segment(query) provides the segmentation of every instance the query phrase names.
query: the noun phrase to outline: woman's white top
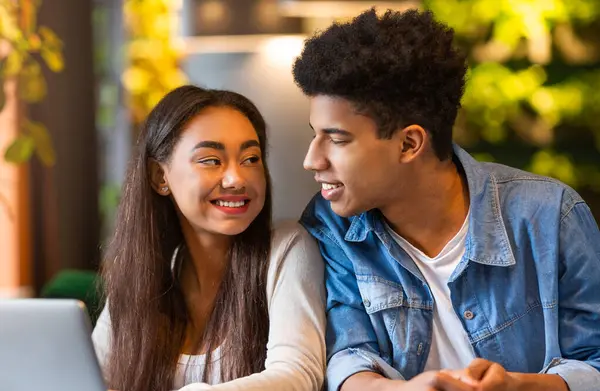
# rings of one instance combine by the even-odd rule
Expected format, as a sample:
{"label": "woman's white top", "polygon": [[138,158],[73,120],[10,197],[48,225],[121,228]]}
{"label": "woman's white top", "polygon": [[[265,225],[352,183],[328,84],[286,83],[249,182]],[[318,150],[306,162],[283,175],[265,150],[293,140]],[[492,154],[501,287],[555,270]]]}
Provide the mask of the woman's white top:
{"label": "woman's white top", "polygon": [[[179,359],[173,387],[182,391],[242,391],[288,391],[320,391],[324,380],[325,364],[325,306],[324,265],[316,241],[296,222],[281,224],[273,233],[267,280],[267,294],[269,318],[269,333],[267,347],[267,354],[264,371],[228,382],[219,384],[220,372],[219,362],[220,349],[213,350],[210,384],[200,383],[204,370],[204,356],[181,355]],[[111,322],[107,304],[101,314],[92,336],[99,362],[103,368],[110,350]]]}

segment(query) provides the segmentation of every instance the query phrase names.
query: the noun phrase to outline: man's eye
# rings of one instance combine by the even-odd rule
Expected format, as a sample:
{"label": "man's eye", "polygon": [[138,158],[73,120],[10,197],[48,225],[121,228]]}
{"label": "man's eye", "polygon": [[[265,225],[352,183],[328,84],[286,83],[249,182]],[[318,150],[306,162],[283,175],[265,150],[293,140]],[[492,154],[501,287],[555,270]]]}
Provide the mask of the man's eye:
{"label": "man's eye", "polygon": [[205,165],[211,166],[215,166],[220,164],[220,163],[219,159],[215,158],[206,158],[208,159],[203,159],[198,161],[198,163]]}
{"label": "man's eye", "polygon": [[348,141],[345,140],[331,139],[330,138],[330,142],[336,145],[346,144]]}

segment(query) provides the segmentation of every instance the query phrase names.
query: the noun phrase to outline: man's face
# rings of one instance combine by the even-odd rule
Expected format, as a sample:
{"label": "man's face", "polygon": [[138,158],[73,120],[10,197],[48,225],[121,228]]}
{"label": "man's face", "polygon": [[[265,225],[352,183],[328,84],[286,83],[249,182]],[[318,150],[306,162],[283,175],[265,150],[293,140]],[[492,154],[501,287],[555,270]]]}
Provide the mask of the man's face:
{"label": "man's face", "polygon": [[376,124],[371,118],[357,113],[351,102],[342,98],[320,95],[310,98],[310,124],[315,133],[304,161],[304,169],[315,172],[315,180],[321,184],[321,192],[324,198],[331,202],[332,211],[341,216],[346,217],[359,214],[373,208],[382,208],[395,199],[398,189],[402,187],[399,183],[402,179],[402,166],[400,162],[401,146],[395,136],[391,140],[378,138]]}

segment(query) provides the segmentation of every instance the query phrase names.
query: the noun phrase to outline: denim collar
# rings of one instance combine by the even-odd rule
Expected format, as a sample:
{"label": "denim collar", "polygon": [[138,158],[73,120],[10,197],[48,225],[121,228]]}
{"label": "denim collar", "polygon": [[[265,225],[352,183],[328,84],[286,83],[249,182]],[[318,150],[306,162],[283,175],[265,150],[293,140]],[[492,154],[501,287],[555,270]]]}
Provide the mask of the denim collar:
{"label": "denim collar", "polygon": [[[500,209],[498,189],[496,178],[486,169],[484,164],[477,161],[459,146],[454,144],[454,154],[463,168],[467,179],[470,201],[470,208],[469,229],[466,241],[465,257],[472,261],[485,265],[502,266],[510,266],[516,263]],[[345,240],[353,242],[361,242],[365,240],[370,231],[376,231],[381,238],[385,226],[381,212],[377,210],[372,210],[350,218],[352,222],[345,236]]]}

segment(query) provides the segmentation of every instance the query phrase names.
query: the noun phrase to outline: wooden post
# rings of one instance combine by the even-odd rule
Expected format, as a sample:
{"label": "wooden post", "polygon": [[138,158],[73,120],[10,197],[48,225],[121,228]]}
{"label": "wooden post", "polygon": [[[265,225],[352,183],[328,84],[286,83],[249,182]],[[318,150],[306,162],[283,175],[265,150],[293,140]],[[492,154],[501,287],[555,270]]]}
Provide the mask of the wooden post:
{"label": "wooden post", "polygon": [[56,152],[56,165],[52,168],[43,167],[37,159],[31,161],[32,244],[32,258],[35,292],[39,292],[47,282],[63,269],[95,269],[99,259],[98,167],[98,155],[100,147],[97,140],[95,121],[95,101],[92,23],[92,0],[49,0],[41,3],[37,22],[52,29],[64,43],[65,70],[57,74],[41,68],[47,82],[48,92],[44,101],[28,106],[28,117],[45,125],[50,133]]}
{"label": "wooden post", "polygon": [[13,79],[8,79],[0,88],[4,88],[5,96],[5,104],[0,114],[0,297],[25,297],[33,295],[32,282],[31,259],[31,238],[30,231],[28,164],[15,165],[4,161],[4,152],[13,139],[17,136],[21,119],[22,107],[17,98],[17,82]]}

